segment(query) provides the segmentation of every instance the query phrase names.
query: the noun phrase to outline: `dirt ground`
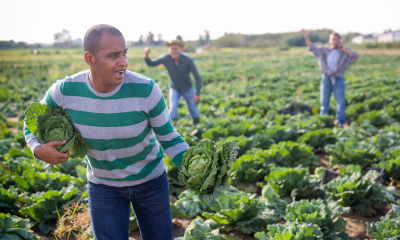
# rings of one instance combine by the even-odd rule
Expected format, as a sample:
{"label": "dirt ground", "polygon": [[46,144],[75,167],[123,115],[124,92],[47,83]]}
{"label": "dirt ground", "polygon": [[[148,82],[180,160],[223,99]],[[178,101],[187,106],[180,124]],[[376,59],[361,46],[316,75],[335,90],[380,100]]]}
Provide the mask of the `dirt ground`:
{"label": "dirt ground", "polygon": [[[354,50],[360,54],[363,55],[400,55],[400,49],[352,49]],[[311,55],[312,53],[306,50],[305,51],[293,50],[289,50],[287,51],[283,51],[283,53],[292,54],[309,54]]]}

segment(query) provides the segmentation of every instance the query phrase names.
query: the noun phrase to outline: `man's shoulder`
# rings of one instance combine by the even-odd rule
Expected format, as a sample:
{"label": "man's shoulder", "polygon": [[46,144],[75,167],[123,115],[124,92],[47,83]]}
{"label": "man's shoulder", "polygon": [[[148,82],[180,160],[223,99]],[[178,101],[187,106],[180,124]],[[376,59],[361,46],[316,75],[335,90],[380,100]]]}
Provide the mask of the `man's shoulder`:
{"label": "man's shoulder", "polygon": [[85,70],[70,76],[66,76],[62,81],[67,82],[86,82],[86,80],[88,77],[90,70]]}
{"label": "man's shoulder", "polygon": [[181,55],[182,57],[188,60],[193,61],[193,59],[187,54],[182,52]]}
{"label": "man's shoulder", "polygon": [[[53,84],[51,88],[61,89],[60,90],[60,92],[63,93],[64,89],[68,87],[75,88],[77,84],[81,83],[85,83],[86,79],[88,78],[89,70],[85,70],[85,71],[80,72],[70,76],[67,76],[63,79],[56,80]],[[59,91],[55,91],[56,94]]]}

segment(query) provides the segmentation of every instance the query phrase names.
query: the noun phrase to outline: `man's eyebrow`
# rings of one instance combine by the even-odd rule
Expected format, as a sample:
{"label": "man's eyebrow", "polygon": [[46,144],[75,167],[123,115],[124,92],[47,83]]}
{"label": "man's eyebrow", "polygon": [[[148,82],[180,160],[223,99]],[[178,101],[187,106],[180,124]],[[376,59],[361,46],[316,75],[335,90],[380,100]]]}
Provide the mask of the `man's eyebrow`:
{"label": "man's eyebrow", "polygon": [[[121,51],[117,51],[115,52],[111,52],[106,55],[108,55],[119,54],[120,52]],[[127,52],[128,50],[128,48],[127,48],[122,52]]]}

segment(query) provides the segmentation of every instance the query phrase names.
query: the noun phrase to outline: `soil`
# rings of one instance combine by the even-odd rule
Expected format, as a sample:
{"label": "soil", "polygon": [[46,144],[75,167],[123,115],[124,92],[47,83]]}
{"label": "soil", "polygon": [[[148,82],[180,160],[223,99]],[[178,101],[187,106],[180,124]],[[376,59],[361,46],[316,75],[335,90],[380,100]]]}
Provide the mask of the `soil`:
{"label": "soil", "polygon": [[370,55],[400,55],[400,49],[356,49],[357,52],[361,54]]}

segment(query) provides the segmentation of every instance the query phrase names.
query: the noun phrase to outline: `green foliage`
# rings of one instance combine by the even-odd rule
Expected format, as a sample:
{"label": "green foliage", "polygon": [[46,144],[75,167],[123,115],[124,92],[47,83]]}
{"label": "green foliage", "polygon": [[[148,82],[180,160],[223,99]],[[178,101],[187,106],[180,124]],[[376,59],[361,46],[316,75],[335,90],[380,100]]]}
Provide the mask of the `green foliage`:
{"label": "green foliage", "polygon": [[20,188],[20,189],[30,193],[41,191],[54,190],[60,190],[70,182],[72,178],[67,175],[59,173],[40,173],[32,169],[23,172],[22,176],[14,176],[13,179]]}
{"label": "green foliage", "polygon": [[274,143],[274,140],[265,135],[261,134],[256,134],[250,137],[243,137],[245,136],[236,137],[232,136],[225,139],[224,141],[230,141],[237,142],[238,148],[239,146],[238,156],[241,156],[249,150],[253,148],[267,149],[268,148]]}
{"label": "green foliage", "polygon": [[9,157],[8,153],[11,151],[15,151],[15,149],[19,149],[19,151],[21,151],[20,149],[22,148],[20,144],[16,141],[13,139],[0,139],[0,161],[4,161],[8,159],[9,159]]}
{"label": "green foliage", "polygon": [[377,171],[370,171],[364,175],[360,172],[355,172],[350,176],[338,177],[326,184],[324,188],[327,198],[331,201],[337,201],[341,206],[346,207],[350,206],[354,210],[370,217],[375,215],[377,210],[382,208],[388,205],[388,200],[393,198],[388,192],[384,190],[384,186],[377,184],[376,181],[379,175]]}
{"label": "green foliage", "polygon": [[397,157],[397,158],[380,162],[372,165],[373,167],[384,168],[385,168],[387,176],[395,179],[400,180],[400,157]]}
{"label": "green foliage", "polygon": [[6,213],[17,214],[19,209],[17,202],[22,200],[22,196],[19,195],[17,190],[13,186],[6,190],[0,186],[0,212]]}
{"label": "green foliage", "polygon": [[209,223],[212,229],[218,228],[227,232],[235,229],[247,234],[258,232],[261,228],[277,221],[276,217],[272,211],[265,211],[263,202],[258,199],[255,194],[250,194],[234,191],[223,191],[220,197],[210,204],[210,208],[211,212],[207,212],[203,213],[203,217],[208,218],[207,222]]}
{"label": "green foliage", "polygon": [[306,144],[314,148],[314,151],[318,151],[323,149],[326,145],[330,144],[334,144],[336,143],[336,139],[333,135],[331,129],[327,128],[323,129],[321,129],[313,131],[310,131],[306,133],[298,139],[298,142]]}
{"label": "green foliage", "polygon": [[254,183],[263,179],[263,178],[269,171],[269,167],[267,167],[263,158],[259,157],[257,153],[261,151],[261,149],[252,149],[252,150],[241,156],[237,161],[233,163],[231,176],[233,177],[231,182],[234,186],[244,182],[250,183]]}
{"label": "green foliage", "polygon": [[289,222],[284,225],[280,224],[270,225],[268,227],[269,232],[268,233],[269,238],[262,238],[265,237],[261,234],[258,235],[259,239],[290,240],[294,239],[303,240],[318,240],[323,239],[324,235],[323,233],[317,225],[311,223],[307,224],[308,223],[298,224],[293,222]]}
{"label": "green foliage", "polygon": [[265,135],[272,139],[277,143],[284,141],[295,141],[297,140],[299,136],[296,130],[296,129],[293,128],[288,126],[282,126],[276,125],[278,126],[274,126],[268,127],[266,131],[265,130]]}
{"label": "green foliage", "polygon": [[73,125],[67,112],[60,107],[55,109],[48,107],[39,103],[33,103],[25,112],[27,126],[32,133],[37,135],[40,142],[44,144],[51,141],[60,140],[66,140],[66,143],[55,147],[60,152],[70,151],[69,154],[71,158],[82,157],[86,155],[88,147],[89,147],[82,136],[79,130]]}
{"label": "green foliage", "polygon": [[179,167],[174,164],[170,158],[166,155],[164,155],[165,165],[166,170],[169,184],[170,193],[175,196],[177,196],[182,192],[185,190],[185,189],[178,179],[179,171]]}
{"label": "green foliage", "polygon": [[382,127],[393,124],[394,123],[394,119],[391,118],[386,112],[382,111],[377,111],[373,110],[375,111],[370,111],[365,113],[358,117],[357,122],[362,123],[365,121],[368,121],[373,125],[377,127]]}
{"label": "green foliage", "polygon": [[337,128],[333,129],[334,134],[335,134],[338,141],[342,141],[355,140],[361,141],[371,137],[378,133],[378,129],[374,126],[369,123],[370,122],[364,122],[360,127],[356,122],[352,122],[348,128]]}
{"label": "green foliage", "polygon": [[345,142],[340,141],[333,145],[327,145],[325,148],[325,152],[331,155],[331,165],[333,166],[347,164],[352,164],[359,165],[364,168],[370,166],[377,161],[379,156],[381,152],[377,147],[369,143],[365,142],[361,142],[354,140],[343,141]]}
{"label": "green foliage", "polygon": [[369,235],[373,237],[373,239],[384,240],[391,240],[398,239],[400,236],[400,210],[399,206],[400,202],[397,203],[399,204],[392,204],[392,209],[384,216],[386,217],[381,217],[381,220],[377,222],[368,224],[367,226]]}
{"label": "green foliage", "polygon": [[29,223],[29,219],[25,219],[12,215],[8,214],[0,213],[0,239],[9,240],[25,240],[40,239],[29,229],[31,228],[31,224]]}
{"label": "green foliage", "polygon": [[286,210],[287,202],[283,200],[276,194],[274,189],[271,186],[267,185],[263,187],[262,192],[262,198],[261,200],[264,204],[264,210],[274,211],[273,212],[275,213],[273,215],[278,219],[280,219],[284,217],[286,213]]}
{"label": "green foliage", "polygon": [[274,144],[267,150],[258,153],[258,156],[262,158],[267,166],[271,164],[275,164],[276,166],[285,167],[298,167],[296,166],[309,167],[316,166],[320,165],[319,158],[312,153],[312,148],[304,144],[296,143],[288,141],[286,142],[279,142],[278,144]]}
{"label": "green foliage", "polygon": [[381,221],[368,225],[368,233],[374,238],[372,239],[385,240],[392,240],[399,239],[400,235],[400,218],[396,218],[392,219],[382,219]]}
{"label": "green foliage", "polygon": [[198,196],[193,192],[188,190],[183,192],[179,195],[179,200],[174,203],[175,206],[183,213],[189,218],[193,218],[197,216],[201,216],[203,212],[205,212],[210,211],[209,207],[207,203],[207,202],[200,200]]}
{"label": "green foliage", "polygon": [[348,164],[350,165],[341,165],[339,169],[339,173],[343,175],[351,175],[355,172],[362,172],[362,169],[360,165]]}
{"label": "green foliage", "polygon": [[299,167],[295,168],[282,168],[278,167],[271,170],[270,174],[265,177],[265,179],[268,183],[268,185],[272,187],[279,196],[289,201],[302,198],[303,197],[319,197],[323,193],[318,189],[322,183],[322,178],[311,176],[310,177],[308,168],[303,168]]}
{"label": "green foliage", "polygon": [[71,158],[67,160],[69,161],[62,162],[53,166],[55,170],[55,171],[69,175],[76,177],[78,176],[77,173],[76,167],[83,164],[83,159],[75,158]]}
{"label": "green foliage", "polygon": [[87,187],[87,168],[81,165],[77,165],[75,168],[75,171],[77,175],[77,178],[73,179],[75,180],[73,184],[76,187],[82,191],[85,191]]}
{"label": "green foliage", "polygon": [[175,238],[175,240],[222,240],[226,239],[224,237],[220,235],[216,235],[212,233],[211,234],[211,229],[209,225],[203,221],[202,217],[197,217],[192,221],[186,229],[185,232],[184,237]]}
{"label": "green foliage", "polygon": [[331,202],[326,204],[320,199],[312,199],[311,201],[305,200],[301,200],[297,202],[293,202],[287,206],[287,213],[285,217],[287,221],[299,224],[305,223],[317,225],[324,234],[324,239],[350,239],[349,235],[346,232],[346,223],[342,217],[346,215],[350,212],[350,207],[344,207],[340,206],[337,202]]}
{"label": "green foliage", "polygon": [[[16,175],[22,176],[25,171],[32,170],[38,172],[50,172],[50,164],[40,160],[26,157],[18,157],[16,158],[11,158],[7,161],[7,165],[8,169],[14,173]],[[27,149],[29,148],[24,148]]]}
{"label": "green foliage", "polygon": [[47,109],[47,105],[39,103],[32,103],[30,107],[25,111],[25,121],[28,128],[31,132],[31,133],[36,134],[37,132],[37,120],[38,116],[44,115]]}
{"label": "green foliage", "polygon": [[60,191],[50,190],[46,192],[39,192],[31,195],[28,201],[29,205],[21,208],[21,214],[27,215],[31,218],[40,223],[39,227],[42,232],[47,234],[51,230],[55,230],[46,223],[50,220],[58,219],[59,214],[62,215],[64,211],[65,206],[67,206],[74,202],[78,201],[81,197],[81,193],[78,189],[74,188],[65,188]]}
{"label": "green foliage", "polygon": [[182,165],[179,168],[179,172],[178,179],[185,187],[191,190],[196,194],[198,194],[200,199],[203,200],[209,201],[218,197],[221,193],[221,189],[228,186],[229,176],[233,162],[236,161],[238,150],[236,143],[230,141],[218,144],[216,144],[212,141],[207,140],[203,140],[195,147],[189,148],[183,157]]}
{"label": "green foliage", "polygon": [[233,164],[232,181],[234,185],[245,182],[254,183],[261,180],[266,175],[270,172],[270,169],[276,166],[281,167],[295,167],[299,166],[306,167],[314,167],[320,165],[319,158],[312,153],[312,148],[304,144],[291,142],[281,142],[271,145],[270,149],[265,150],[257,149],[253,149],[242,156]]}

